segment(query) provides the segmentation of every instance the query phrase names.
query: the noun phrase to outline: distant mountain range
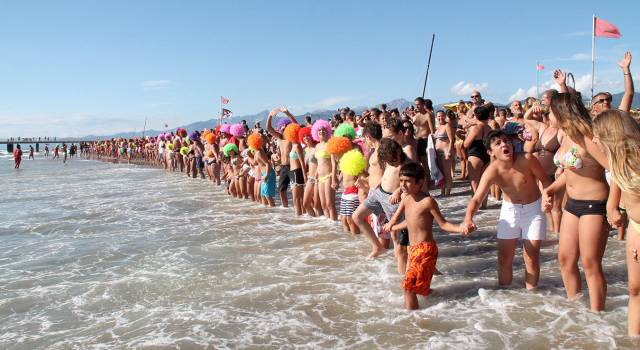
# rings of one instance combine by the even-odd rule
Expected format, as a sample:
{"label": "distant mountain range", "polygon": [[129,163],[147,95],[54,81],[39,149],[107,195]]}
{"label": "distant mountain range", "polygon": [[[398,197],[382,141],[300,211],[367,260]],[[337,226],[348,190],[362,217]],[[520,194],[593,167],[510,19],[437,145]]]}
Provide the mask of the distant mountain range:
{"label": "distant mountain range", "polygon": [[[236,116],[223,120],[223,122],[231,124],[240,122],[245,119],[249,127],[253,127],[254,123],[260,121],[263,128],[270,110],[265,110],[255,114],[240,116]],[[338,110],[323,110],[318,110],[295,116],[301,124],[307,115],[311,115],[313,121],[320,119],[330,119]],[[106,135],[88,135],[82,138],[88,140],[118,138],[130,138],[140,136],[141,132],[123,132],[121,133]],[[204,121],[200,121],[185,125],[179,127],[187,129],[188,131],[197,130],[202,130],[206,128],[214,128],[217,124],[217,118]],[[392,109],[396,108],[401,111],[414,103],[401,98],[386,103],[388,109]],[[154,136],[160,133],[174,131],[177,127],[165,130],[147,130],[144,134]],[[612,106],[619,106],[623,93],[613,94]],[[635,93],[632,106],[633,109],[640,108],[640,93]],[[369,107],[363,106],[353,108],[356,113],[360,113]],[[434,110],[443,109],[443,104],[434,105]]]}

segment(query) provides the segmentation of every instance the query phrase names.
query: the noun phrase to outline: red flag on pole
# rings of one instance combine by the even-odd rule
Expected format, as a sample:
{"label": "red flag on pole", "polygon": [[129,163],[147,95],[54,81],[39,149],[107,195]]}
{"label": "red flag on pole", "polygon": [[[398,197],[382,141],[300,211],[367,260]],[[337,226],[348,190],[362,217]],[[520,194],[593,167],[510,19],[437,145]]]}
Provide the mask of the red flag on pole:
{"label": "red flag on pole", "polygon": [[222,96],[221,97],[221,104],[223,104],[224,105],[229,103],[229,100]]}
{"label": "red flag on pole", "polygon": [[595,20],[595,28],[594,32],[596,37],[616,38],[620,38],[621,34],[619,30],[615,25],[611,23],[596,17]]}
{"label": "red flag on pole", "polygon": [[545,68],[543,64],[537,64],[536,66],[536,70],[540,71],[543,70],[545,69],[543,68]]}

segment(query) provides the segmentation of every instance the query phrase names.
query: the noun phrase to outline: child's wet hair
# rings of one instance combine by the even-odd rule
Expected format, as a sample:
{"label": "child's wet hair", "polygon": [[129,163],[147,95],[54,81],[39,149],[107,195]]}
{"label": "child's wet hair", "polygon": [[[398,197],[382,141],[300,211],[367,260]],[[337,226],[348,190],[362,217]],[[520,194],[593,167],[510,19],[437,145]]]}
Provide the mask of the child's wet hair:
{"label": "child's wet hair", "polygon": [[417,182],[426,178],[426,172],[424,168],[420,163],[414,162],[410,162],[403,165],[400,169],[399,175],[412,178]]}
{"label": "child's wet hair", "polygon": [[368,136],[376,140],[378,140],[382,139],[382,129],[380,125],[376,123],[370,122],[369,122],[364,126],[363,135]]}
{"label": "child's wet hair", "polygon": [[492,142],[496,139],[499,138],[507,138],[508,136],[501,130],[491,130],[487,135],[484,140],[484,144],[487,150],[490,150]]}

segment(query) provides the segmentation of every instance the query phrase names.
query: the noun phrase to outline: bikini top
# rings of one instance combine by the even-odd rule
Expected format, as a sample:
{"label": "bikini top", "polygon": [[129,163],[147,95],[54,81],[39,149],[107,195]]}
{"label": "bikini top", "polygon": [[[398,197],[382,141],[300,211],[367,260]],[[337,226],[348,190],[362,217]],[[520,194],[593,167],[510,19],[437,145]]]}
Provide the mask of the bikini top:
{"label": "bikini top", "polygon": [[289,152],[289,156],[290,160],[296,160],[300,159],[298,157],[298,153],[295,151],[293,150]]}
{"label": "bikini top", "polygon": [[315,153],[316,158],[318,159],[322,158],[326,159],[330,158],[330,154],[327,151],[323,150],[317,150]]}
{"label": "bikini top", "polygon": [[536,150],[540,151],[544,149],[545,151],[554,153],[555,152],[559,149],[560,145],[560,144],[557,138],[557,130],[555,136],[551,137],[547,142],[543,144],[543,139],[546,132],[546,131],[551,128],[546,128],[540,135],[536,144]]}
{"label": "bikini top", "polygon": [[446,132],[447,131],[443,129],[442,132],[438,132],[434,133],[434,137],[437,141],[438,140],[446,142],[449,141],[449,138]]}
{"label": "bikini top", "polygon": [[554,163],[558,168],[575,170],[576,169],[581,169],[583,166],[583,162],[579,155],[577,146],[574,143],[568,151],[564,153],[561,161],[559,152],[555,154],[553,159]]}
{"label": "bikini top", "polygon": [[[316,160],[315,152],[313,155],[312,153],[310,157],[307,158],[309,158],[308,162],[313,163],[317,163],[317,158]],[[305,153],[305,157],[307,153],[307,149],[305,149],[304,151]]]}

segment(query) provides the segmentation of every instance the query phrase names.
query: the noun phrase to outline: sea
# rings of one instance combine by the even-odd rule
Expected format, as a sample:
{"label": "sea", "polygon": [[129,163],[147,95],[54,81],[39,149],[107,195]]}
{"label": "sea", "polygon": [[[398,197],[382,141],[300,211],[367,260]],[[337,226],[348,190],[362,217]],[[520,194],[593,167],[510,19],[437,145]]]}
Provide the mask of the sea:
{"label": "sea", "polygon": [[[531,291],[524,290],[522,250],[516,251],[514,288],[497,289],[495,227],[500,203],[490,200],[488,209],[477,214],[478,230],[468,238],[434,229],[440,252],[437,265],[442,274],[433,278],[433,294],[420,300],[419,311],[404,310],[401,279],[391,250],[378,259],[366,259],[370,246],[363,237],[343,233],[341,226],[328,220],[294,216],[291,209],[267,208],[228,197],[221,188],[204,181],[150,167],[75,159],[65,163],[36,154],[36,160],[24,159],[20,170],[14,170],[12,156],[3,150],[0,157],[0,349],[473,349],[638,349],[640,342],[627,336],[627,291],[624,243],[610,237],[604,259],[604,271],[609,285],[605,312],[589,312],[588,293],[573,302],[566,300],[557,260],[557,237],[551,235],[541,251],[542,269],[539,289]],[[453,197],[437,199],[445,217],[454,223],[462,220],[469,197],[468,185],[457,182]]]}

